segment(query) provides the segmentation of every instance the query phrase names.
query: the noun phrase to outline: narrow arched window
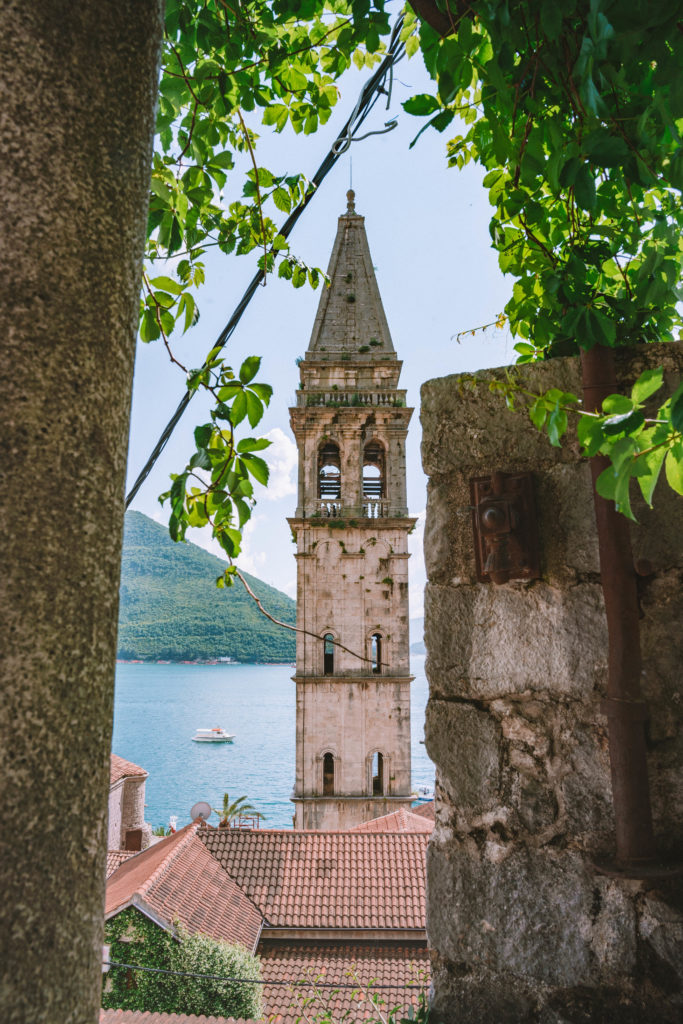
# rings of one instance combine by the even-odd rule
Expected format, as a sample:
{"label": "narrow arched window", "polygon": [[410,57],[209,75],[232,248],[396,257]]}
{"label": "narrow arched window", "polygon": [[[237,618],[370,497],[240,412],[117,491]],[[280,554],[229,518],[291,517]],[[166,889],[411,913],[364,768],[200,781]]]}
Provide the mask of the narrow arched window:
{"label": "narrow arched window", "polygon": [[363,456],[363,497],[372,501],[381,500],[385,495],[385,459],[383,447],[377,442],[370,442],[365,446]]}
{"label": "narrow arched window", "polygon": [[372,670],[373,674],[380,674],[382,669],[382,638],[380,633],[374,633],[371,637],[371,654]]}
{"label": "narrow arched window", "polygon": [[334,672],[334,652],[335,648],[333,635],[329,633],[324,636],[324,675],[332,675]]}
{"label": "narrow arched window", "polygon": [[341,495],[341,463],[339,447],[335,442],[328,442],[320,447],[318,454],[318,497],[322,500],[338,500]]}
{"label": "narrow arched window", "polygon": [[332,753],[326,752],[323,758],[323,796],[334,796],[334,757]]}
{"label": "narrow arched window", "polygon": [[379,796],[384,795],[384,771],[383,756],[381,752],[375,752],[373,756],[372,767],[372,792],[373,796]]}

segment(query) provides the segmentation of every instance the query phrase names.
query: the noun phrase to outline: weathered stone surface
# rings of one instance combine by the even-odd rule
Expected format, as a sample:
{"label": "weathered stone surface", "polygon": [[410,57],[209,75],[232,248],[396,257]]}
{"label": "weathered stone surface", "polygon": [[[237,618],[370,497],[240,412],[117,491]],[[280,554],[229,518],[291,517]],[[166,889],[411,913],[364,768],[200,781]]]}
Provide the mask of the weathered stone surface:
{"label": "weathered stone surface", "polygon": [[[430,382],[423,389],[423,456],[429,479],[425,550],[428,578],[425,623],[430,700],[427,715],[427,749],[437,765],[437,826],[429,853],[428,930],[434,953],[434,1009],[442,1024],[613,1024],[679,1024],[683,1010],[683,928],[681,879],[648,884],[598,875],[592,865],[613,855],[614,829],[607,723],[600,707],[606,684],[607,639],[588,465],[581,463],[573,434],[561,450],[553,449],[522,413],[507,414],[487,386],[501,371],[478,373],[476,389],[465,376]],[[634,558],[652,562],[639,566],[644,695],[649,704],[648,758],[655,829],[661,854],[680,855],[683,832],[683,715],[680,666],[683,661],[683,502],[660,483],[654,511],[634,497],[639,522],[631,527]],[[469,480],[493,472],[532,471],[538,517],[542,580],[531,583],[479,584],[475,574]],[[669,394],[678,383],[683,367],[683,346],[671,344],[618,353],[617,363],[625,391],[646,366],[663,364]],[[580,387],[577,360],[562,360],[521,371],[532,391],[557,384],[575,392]]]}
{"label": "weathered stone surface", "polygon": [[511,584],[498,588],[485,584],[473,586],[449,586],[428,584],[426,591],[425,640],[428,652],[427,671],[434,695],[471,697],[490,699],[510,693],[547,692],[574,698],[587,698],[603,684],[605,669],[606,629],[600,588],[595,584],[580,584],[568,589],[560,589],[540,581],[530,584]]}
{"label": "weathered stone surface", "polygon": [[[427,750],[434,761],[438,759],[440,783],[450,802],[461,814],[481,814],[491,809],[500,799],[500,728],[491,716],[469,705],[443,701],[431,701],[428,709],[425,728]],[[445,747],[442,742],[446,736],[448,741]]]}
{"label": "weathered stone surface", "polygon": [[478,972],[483,968],[492,975],[528,976],[532,964],[535,983],[563,988],[582,985],[590,974],[605,978],[614,972],[628,973],[634,965],[636,917],[633,905],[613,884],[596,878],[578,853],[509,845],[506,858],[492,862],[474,841],[440,847],[437,835],[429,850],[428,930],[431,943],[438,934],[438,954],[454,963],[468,963]]}
{"label": "weathered stone surface", "polygon": [[0,766],[2,822],[0,837],[0,1020],[5,1024],[95,1024],[100,1005],[107,806],[126,459],[142,256],[146,226],[160,46],[163,33],[162,4],[156,0],[85,0],[81,3],[8,0],[0,6],[0,182],[3,204],[0,232],[3,274],[0,292],[0,371],[3,375],[0,417],[0,516],[3,524],[0,582],[0,668],[3,696],[0,705]]}

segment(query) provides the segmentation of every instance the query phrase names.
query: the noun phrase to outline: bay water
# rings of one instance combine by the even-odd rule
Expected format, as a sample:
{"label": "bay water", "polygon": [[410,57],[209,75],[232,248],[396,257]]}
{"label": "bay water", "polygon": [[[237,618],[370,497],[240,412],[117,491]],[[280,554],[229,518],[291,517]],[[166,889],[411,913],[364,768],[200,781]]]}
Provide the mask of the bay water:
{"label": "bay water", "polygon": [[[147,770],[145,819],[154,826],[168,825],[170,816],[177,816],[179,828],[190,821],[190,808],[201,799],[218,808],[226,790],[232,799],[244,795],[265,817],[263,828],[291,828],[293,808],[290,798],[294,782],[295,756],[295,688],[292,665],[253,665],[129,664],[117,664],[113,751]],[[434,769],[422,742],[428,686],[424,672],[424,655],[412,655],[411,668],[415,678],[411,686],[412,785],[434,785]],[[233,743],[195,743],[191,738],[198,728],[213,728],[218,725],[236,736]]]}

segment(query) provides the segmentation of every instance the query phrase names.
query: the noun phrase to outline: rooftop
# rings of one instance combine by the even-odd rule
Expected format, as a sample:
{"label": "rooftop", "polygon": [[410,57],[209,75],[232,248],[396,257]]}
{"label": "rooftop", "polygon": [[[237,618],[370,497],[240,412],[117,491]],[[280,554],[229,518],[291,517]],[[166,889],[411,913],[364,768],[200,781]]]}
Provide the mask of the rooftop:
{"label": "rooftop", "polygon": [[359,832],[247,831],[199,828],[198,836],[225,871],[251,899],[265,919],[267,926],[283,928],[417,930],[425,932],[425,863],[428,834],[424,832]]}
{"label": "rooftop", "polygon": [[434,826],[434,821],[425,816],[401,808],[393,812],[351,827],[348,831],[355,832],[379,832],[390,833],[404,832],[432,833]]}
{"label": "rooftop", "polygon": [[123,778],[132,777],[140,777],[147,778],[148,772],[144,769],[112,753],[110,756],[110,785],[111,785]]}
{"label": "rooftop", "polygon": [[211,1017],[183,1014],[165,1013],[116,1009],[101,1009],[100,1014],[99,1024],[260,1024],[260,1022],[250,1021],[239,1019],[209,1016]]}
{"label": "rooftop", "polygon": [[[299,944],[287,945],[274,944],[260,952],[262,975],[266,982],[311,981],[311,985],[295,989],[282,984],[265,984],[263,996],[264,1016],[278,1014],[278,1024],[295,1024],[305,1018],[301,1000],[313,1000],[305,1005],[305,1015],[314,1021],[322,1010],[328,1010],[333,1020],[362,1021],[373,1007],[367,994],[369,985],[393,986],[391,989],[378,989],[375,994],[390,1007],[400,1005],[405,1014],[410,1006],[417,1006],[419,990],[426,991],[429,985],[429,957],[427,949],[409,945],[396,946]],[[324,983],[351,987],[338,989],[320,988],[313,983],[317,980]]]}
{"label": "rooftop", "polygon": [[347,211],[338,219],[338,228],[327,272],[330,279],[329,287],[323,288],[306,358],[334,360],[342,355],[361,363],[378,361],[395,360],[396,356],[381,299],[366,235],[364,218],[355,212],[355,193],[350,190],[347,194]]}
{"label": "rooftop", "polygon": [[135,855],[135,851],[119,850],[113,849],[107,851],[106,876],[108,878],[117,870],[119,866],[131,857]]}
{"label": "rooftop", "polygon": [[192,932],[201,932],[216,939],[242,944],[253,951],[258,941],[262,924],[262,916],[248,897],[197,837],[197,825],[191,824],[126,861],[112,874],[107,883],[105,913],[108,919],[132,904],[168,929],[176,918]]}

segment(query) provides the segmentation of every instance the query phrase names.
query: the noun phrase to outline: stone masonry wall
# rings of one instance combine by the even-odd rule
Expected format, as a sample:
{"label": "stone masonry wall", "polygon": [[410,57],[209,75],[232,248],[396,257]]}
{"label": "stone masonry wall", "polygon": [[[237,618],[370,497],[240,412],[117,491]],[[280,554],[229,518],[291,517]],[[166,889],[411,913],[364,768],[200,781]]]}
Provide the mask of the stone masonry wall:
{"label": "stone masonry wall", "polygon": [[[463,375],[427,382],[422,389],[423,461],[429,480],[425,549],[428,579],[425,624],[430,690],[426,728],[427,750],[437,766],[437,823],[428,856],[428,936],[433,951],[435,1020],[441,1024],[529,1024],[672,1023],[683,1016],[683,929],[681,876],[644,882],[614,878],[596,871],[592,863],[613,854],[613,819],[606,722],[599,709],[606,678],[606,637],[589,469],[580,458],[574,434],[557,450],[531,425],[525,412],[510,413],[487,386],[505,370],[479,372],[475,389]],[[683,825],[682,631],[683,503],[660,480],[653,512],[637,499],[632,533],[635,559],[649,559],[654,572],[640,579],[644,696],[649,703],[648,750],[655,829],[661,855],[680,860]],[[476,582],[468,480],[494,472],[533,471],[541,547],[542,579],[497,585]],[[677,386],[683,369],[683,346],[676,344],[626,352],[619,357],[618,372],[624,391],[646,366],[664,363],[668,391]],[[579,360],[563,359],[520,370],[531,391],[555,386],[580,394]]]}

